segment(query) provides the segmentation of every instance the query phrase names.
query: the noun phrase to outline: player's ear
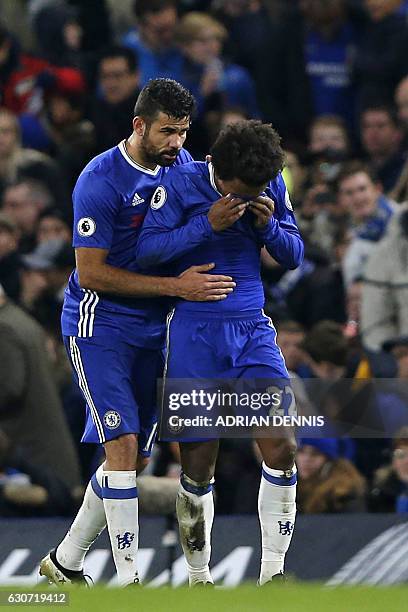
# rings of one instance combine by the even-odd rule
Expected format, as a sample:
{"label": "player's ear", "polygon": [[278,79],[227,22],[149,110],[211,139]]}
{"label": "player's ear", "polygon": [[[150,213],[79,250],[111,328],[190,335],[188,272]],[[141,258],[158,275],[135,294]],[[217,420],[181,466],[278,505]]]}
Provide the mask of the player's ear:
{"label": "player's ear", "polygon": [[133,129],[137,136],[142,137],[144,134],[146,129],[146,125],[145,121],[142,117],[138,116],[135,116],[133,120]]}

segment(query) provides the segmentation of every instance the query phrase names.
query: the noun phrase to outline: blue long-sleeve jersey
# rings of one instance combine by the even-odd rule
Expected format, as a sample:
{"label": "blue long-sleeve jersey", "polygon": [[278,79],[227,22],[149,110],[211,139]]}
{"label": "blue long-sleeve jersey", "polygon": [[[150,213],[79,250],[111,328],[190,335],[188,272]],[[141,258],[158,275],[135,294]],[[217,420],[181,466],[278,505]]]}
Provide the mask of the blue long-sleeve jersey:
{"label": "blue long-sleeve jersey", "polygon": [[264,193],[275,202],[275,213],[264,230],[257,230],[254,226],[255,215],[248,209],[241,219],[228,229],[220,232],[214,232],[207,218],[207,214],[212,204],[221,197],[216,187],[212,165],[202,162],[191,162],[179,167],[168,173],[153,195],[136,247],[137,263],[143,268],[155,267],[173,262],[178,273],[192,265],[215,262],[214,274],[231,275],[236,283],[236,288],[225,300],[214,302],[188,302],[180,301],[177,305],[177,310],[201,312],[205,311],[238,312],[262,308],[264,304],[264,294],[260,273],[260,252],[264,245],[273,258],[285,268],[294,269],[302,262],[304,252],[303,243],[297,227],[286,186],[281,175],[269,183]]}

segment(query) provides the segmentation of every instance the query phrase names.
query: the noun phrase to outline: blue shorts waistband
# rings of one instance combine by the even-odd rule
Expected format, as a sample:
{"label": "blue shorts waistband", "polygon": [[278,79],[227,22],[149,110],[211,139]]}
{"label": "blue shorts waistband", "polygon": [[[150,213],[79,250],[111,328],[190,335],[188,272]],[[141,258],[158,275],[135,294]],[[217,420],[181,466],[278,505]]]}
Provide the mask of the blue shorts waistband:
{"label": "blue shorts waistband", "polygon": [[242,321],[268,319],[261,309],[248,310],[239,312],[235,311],[213,311],[183,310],[185,309],[179,310],[176,307],[174,315],[177,319],[182,318],[186,318],[204,321],[207,320],[237,320]]}

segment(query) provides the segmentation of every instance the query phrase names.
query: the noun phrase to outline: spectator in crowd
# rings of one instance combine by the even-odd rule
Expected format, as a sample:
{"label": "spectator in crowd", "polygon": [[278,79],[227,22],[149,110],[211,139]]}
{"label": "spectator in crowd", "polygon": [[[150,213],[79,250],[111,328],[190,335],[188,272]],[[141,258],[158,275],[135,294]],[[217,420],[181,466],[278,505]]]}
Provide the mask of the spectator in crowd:
{"label": "spectator in crowd", "polygon": [[5,214],[16,224],[20,233],[19,251],[23,253],[29,252],[35,246],[35,238],[40,214],[47,208],[53,204],[52,197],[45,185],[37,181],[29,180],[24,179],[14,183],[5,189],[3,196],[2,209]]}
{"label": "spectator in crowd", "polygon": [[363,0],[368,14],[368,18],[359,41],[353,64],[354,68],[353,72],[354,80],[358,87],[358,104],[360,110],[376,101],[392,105],[393,99],[393,94],[398,83],[406,74],[406,57],[408,53],[408,33],[407,22],[402,16],[397,14],[397,8],[402,4],[402,0]]}
{"label": "spectator in crowd", "polygon": [[63,93],[83,93],[85,86],[84,78],[79,70],[69,67],[56,67],[44,60],[20,52],[19,44],[5,27],[0,23],[0,96],[1,104],[16,113],[24,112],[38,114],[42,108],[44,91],[57,87]]}
{"label": "spectator in crowd", "polygon": [[[79,500],[79,489],[71,490],[55,473],[52,466],[33,463],[24,448],[11,444],[9,439],[0,427],[0,517],[69,516],[73,514],[77,508]],[[8,349],[14,338],[7,336],[7,330],[0,333],[0,349],[1,359],[9,359]]]}
{"label": "spectator in crowd", "polygon": [[368,507],[371,512],[395,512],[403,514],[408,513],[408,427],[403,427],[394,436],[392,447],[392,458],[391,463],[378,469],[374,476],[373,485],[368,498]]}
{"label": "spectator in crowd", "polygon": [[307,514],[328,513],[361,512],[365,510],[365,504],[364,500],[366,485],[364,479],[352,462],[341,455],[341,440],[326,438],[304,438],[299,441],[296,461],[298,472],[297,508],[301,512]]}
{"label": "spectator in crowd", "polygon": [[193,94],[197,102],[197,116],[194,120],[189,136],[189,149],[195,157],[202,157],[206,154],[215,138],[218,130],[221,114],[224,109],[229,107],[238,109],[247,117],[259,117],[254,84],[248,72],[243,68],[237,65],[224,62],[221,58],[223,45],[228,35],[223,25],[212,17],[204,13],[193,12],[187,14],[181,19],[176,32],[176,38],[184,55],[180,80]]}
{"label": "spectator in crowd", "polygon": [[[395,100],[398,111],[398,117],[404,132],[403,146],[406,151],[408,144],[408,75],[400,81],[395,93]],[[390,193],[391,198],[398,202],[403,202],[408,200],[408,159],[406,159],[404,166],[398,179],[393,189]]]}
{"label": "spectator in crowd", "polygon": [[321,115],[313,120],[310,127],[309,138],[309,144],[308,148],[310,153],[317,155],[323,154],[328,152],[337,154],[344,158],[350,153],[350,141],[347,126],[342,117],[335,115]]}
{"label": "spectator in crowd", "polygon": [[223,106],[239,108],[249,118],[258,118],[259,114],[254,83],[247,70],[238,65],[224,62],[221,58],[223,46],[228,36],[228,32],[220,22],[205,13],[192,12],[187,14],[181,19],[176,32],[176,36],[185,57],[181,75],[181,80],[185,86],[189,88],[197,100],[199,112],[203,112],[207,105],[207,100],[213,95],[218,93],[222,96]]}
{"label": "spectator in crowd", "polygon": [[399,83],[396,89],[395,96],[395,102],[397,106],[398,112],[398,117],[403,125],[407,133],[408,131],[408,76],[404,76],[404,77]]}
{"label": "spectator in crowd", "polygon": [[395,379],[386,379],[377,384],[377,402],[379,411],[384,427],[384,436],[389,438],[394,436],[399,429],[404,426],[408,426],[408,335],[406,336],[400,336],[386,341],[383,345],[384,352],[389,353],[395,360],[396,368]]}
{"label": "spectator in crowd", "polygon": [[347,8],[345,0],[304,0],[299,4],[299,8],[281,23],[275,35],[270,37],[269,46],[263,55],[269,59],[261,63],[258,70],[261,74],[262,91],[260,99],[261,110],[268,120],[272,121],[287,140],[291,143],[294,139],[304,141],[310,121],[315,116],[334,114],[341,116],[349,125],[353,125],[355,92],[351,79],[351,58],[357,42],[357,35],[353,24],[348,17]]}
{"label": "spectator in crowd", "polygon": [[384,236],[388,224],[394,213],[394,205],[382,193],[375,177],[369,168],[360,162],[349,162],[340,172],[337,182],[339,204],[350,214],[352,237],[343,261],[343,274],[346,287],[355,280],[363,276],[366,263],[370,254],[375,250],[376,243]]}
{"label": "spectator in crowd", "polygon": [[[21,303],[47,330],[56,339],[60,338],[60,321],[65,289],[70,275],[75,265],[75,259],[74,252],[70,244],[63,238],[57,238],[40,242],[33,252],[22,257],[22,263],[24,267],[22,278],[22,290]],[[35,284],[38,291],[33,291]],[[38,279],[36,284],[34,278]]]}
{"label": "spectator in crowd", "polygon": [[19,122],[17,116],[6,108],[0,108],[0,191],[3,191],[6,184],[25,177],[34,178],[45,181],[55,193],[59,195],[64,192],[64,186],[59,186],[63,179],[57,165],[47,156],[37,151],[27,148],[23,148],[21,142],[21,134]]}
{"label": "spectator in crowd", "polygon": [[95,128],[92,122],[85,118],[85,98],[81,96],[67,96],[56,92],[46,98],[45,128],[50,141],[51,151],[55,160],[63,170],[71,191],[74,186],[77,178],[81,170],[91,158],[96,146],[95,137]]}
{"label": "spectator in crowd", "polygon": [[72,234],[70,226],[60,210],[56,207],[49,207],[42,212],[39,217],[36,238],[37,244],[54,240],[61,240],[71,245],[72,238]]}
{"label": "spectator in crowd", "polygon": [[316,323],[306,336],[302,344],[302,348],[307,358],[307,362],[314,376],[323,380],[327,380],[334,381],[339,380],[345,375],[347,362],[348,348],[347,342],[343,334],[342,327],[338,323],[328,320]]}
{"label": "spectator in crowd", "polygon": [[43,58],[57,66],[70,66],[82,68],[81,55],[81,47],[83,32],[82,28],[78,21],[76,8],[69,5],[64,1],[55,3],[43,3],[33,16],[33,25],[39,49]]}
{"label": "spectator in crowd", "polygon": [[12,304],[1,290],[0,305],[1,344],[7,343],[7,358],[0,360],[0,378],[2,382],[0,386],[0,425],[14,446],[17,442],[24,450],[28,459],[32,464],[45,466],[51,468],[64,484],[71,489],[80,484],[80,474],[78,460],[74,450],[73,442],[65,421],[45,346],[44,330],[33,319],[17,306]]}
{"label": "spectator in crowd", "polygon": [[105,150],[116,145],[128,135],[129,128],[128,123],[128,117],[133,115],[134,107],[139,91],[139,74],[137,61],[135,55],[128,49],[124,47],[113,47],[105,51],[99,62],[98,70],[99,76],[99,86],[102,98],[95,101],[91,115],[95,128],[97,152]]}
{"label": "spectator in crowd", "polygon": [[222,22],[229,34],[226,48],[228,56],[236,63],[246,68],[255,76],[259,63],[265,60],[265,50],[271,37],[273,37],[278,29],[277,24],[284,19],[288,3],[281,0],[276,0],[272,3],[259,0],[214,0],[212,4],[213,12],[218,20]]}
{"label": "spectator in crowd", "polygon": [[140,84],[142,88],[150,79],[161,77],[173,78],[178,81],[181,73],[182,59],[181,55],[174,43],[174,34],[178,19],[177,10],[177,4],[175,0],[134,0],[133,9],[137,26],[128,32],[122,40],[123,45],[131,49],[138,59],[140,70]]}
{"label": "spectator in crowd", "polygon": [[4,213],[0,211],[0,284],[8,297],[16,302],[19,298],[20,290],[20,276],[19,276],[21,264],[20,257],[18,251],[19,234],[17,227]]}
{"label": "spectator in crowd", "polygon": [[344,289],[342,279],[341,270],[336,262],[331,262],[326,253],[317,247],[306,245],[305,252],[305,261],[297,279],[292,275],[286,272],[278,283],[279,287],[287,285],[286,302],[290,315],[307,328],[311,327],[325,318],[344,324],[345,318]]}
{"label": "spectator in crowd", "polygon": [[302,164],[298,155],[293,150],[286,150],[285,153],[286,159],[283,171],[283,176],[292,202],[294,202],[295,207],[301,200],[304,190],[304,185],[306,174],[306,168]]}
{"label": "spectator in crowd", "polygon": [[408,334],[408,208],[406,204],[392,221],[384,238],[378,244],[368,260],[365,270],[362,297],[362,304],[361,325],[364,345],[371,350],[379,350],[384,342],[395,337]]}
{"label": "spectator in crowd", "polygon": [[280,323],[277,330],[278,334],[278,342],[284,356],[287,369],[292,372],[297,373],[301,370],[304,365],[303,351],[301,349],[302,343],[305,337],[305,330],[297,321],[287,320]]}
{"label": "spectator in crowd", "polygon": [[362,112],[360,120],[360,134],[363,150],[366,157],[366,162],[373,171],[378,179],[384,192],[388,193],[394,188],[400,175],[406,159],[406,153],[402,150],[403,133],[394,110],[388,107],[382,106],[369,106]]}
{"label": "spectator in crowd", "polygon": [[[407,335],[394,338],[385,342],[383,346],[384,350],[390,351],[396,360],[397,366],[396,378],[404,381],[408,380],[408,335]],[[408,412],[406,415],[407,423],[408,421]]]}

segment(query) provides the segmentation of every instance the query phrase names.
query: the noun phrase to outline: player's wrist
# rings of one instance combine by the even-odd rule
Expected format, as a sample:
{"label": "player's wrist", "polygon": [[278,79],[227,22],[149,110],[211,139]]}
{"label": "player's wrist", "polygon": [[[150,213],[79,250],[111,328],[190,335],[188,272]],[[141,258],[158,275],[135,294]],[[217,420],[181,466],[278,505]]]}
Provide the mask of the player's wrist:
{"label": "player's wrist", "polygon": [[177,277],[167,277],[162,279],[162,285],[163,291],[162,295],[168,297],[181,297],[181,284],[182,286],[181,280]]}
{"label": "player's wrist", "polygon": [[275,217],[271,217],[267,222],[265,225],[256,228],[259,233],[264,237],[274,234],[279,224]]}

